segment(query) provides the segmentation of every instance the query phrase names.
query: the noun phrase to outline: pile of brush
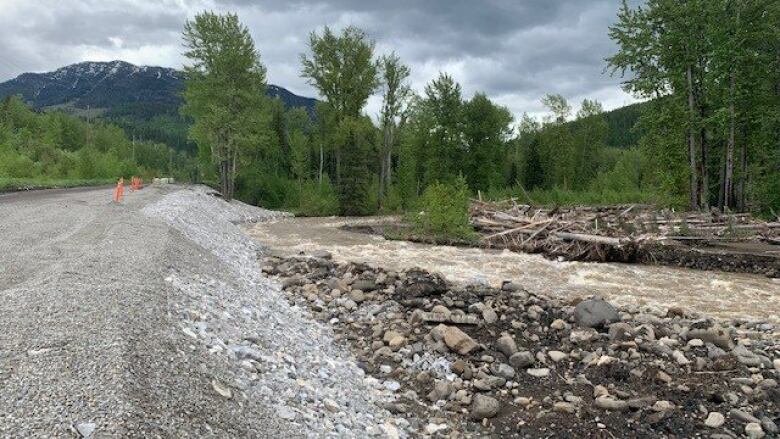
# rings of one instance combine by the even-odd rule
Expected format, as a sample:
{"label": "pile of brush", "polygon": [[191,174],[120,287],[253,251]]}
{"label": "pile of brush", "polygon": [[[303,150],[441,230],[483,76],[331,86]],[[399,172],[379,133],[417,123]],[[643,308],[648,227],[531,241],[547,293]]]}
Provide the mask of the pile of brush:
{"label": "pile of brush", "polygon": [[639,246],[649,243],[655,244],[664,243],[706,244],[716,241],[761,241],[773,244],[780,244],[780,222],[766,222],[760,221],[745,213],[695,212],[678,213],[668,209],[658,210],[654,206],[634,204],[630,205],[555,207],[549,208],[518,204],[514,198],[497,202],[473,200],[470,210],[471,223],[482,235],[482,242],[484,246],[563,257],[570,260],[609,261],[630,261]]}

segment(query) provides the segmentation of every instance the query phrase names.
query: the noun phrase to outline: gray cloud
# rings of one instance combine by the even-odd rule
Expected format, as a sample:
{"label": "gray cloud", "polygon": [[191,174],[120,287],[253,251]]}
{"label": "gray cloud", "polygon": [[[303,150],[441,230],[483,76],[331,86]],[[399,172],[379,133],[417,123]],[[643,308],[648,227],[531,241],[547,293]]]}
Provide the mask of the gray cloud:
{"label": "gray cloud", "polygon": [[[398,0],[393,2],[357,0],[163,0],[120,0],[110,1],[86,0],[54,1],[4,0],[3,13],[0,17],[0,80],[6,80],[22,72],[51,70],[66,64],[87,60],[124,59],[138,64],[182,66],[180,31],[185,20],[201,10],[235,11],[251,31],[268,69],[270,81],[300,94],[313,95],[317,94],[299,75],[299,54],[305,51],[309,32],[327,25],[338,29],[350,25],[362,26],[376,41],[379,53],[395,50],[412,69],[412,86],[419,91],[441,71],[447,71],[462,83],[466,96],[482,90],[518,115],[525,111],[536,115],[544,110],[538,101],[544,93],[560,93],[574,102],[586,97],[599,99],[610,109],[633,101],[619,89],[620,79],[604,74],[604,58],[614,52],[615,47],[607,35],[607,28],[614,20],[618,6],[614,0],[492,0],[477,2],[466,0]],[[370,100],[368,111],[373,114],[378,110],[378,98]]]}

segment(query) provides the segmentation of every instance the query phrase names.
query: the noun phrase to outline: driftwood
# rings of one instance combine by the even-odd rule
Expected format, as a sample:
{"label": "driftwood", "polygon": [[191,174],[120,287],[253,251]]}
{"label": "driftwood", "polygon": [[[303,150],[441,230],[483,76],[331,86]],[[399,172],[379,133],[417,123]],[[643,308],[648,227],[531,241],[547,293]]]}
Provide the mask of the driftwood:
{"label": "driftwood", "polygon": [[675,242],[679,245],[699,245],[708,243],[741,241],[752,242],[762,241],[780,246],[780,222],[762,222],[745,213],[692,212],[680,213],[668,209],[660,210],[648,205],[583,206],[546,208],[520,204],[514,199],[491,202],[478,199],[473,201],[470,210],[471,223],[482,236],[482,244],[487,247],[505,248],[518,251],[544,253],[551,256],[562,256],[568,259],[599,260],[630,260],[633,253],[641,246]]}

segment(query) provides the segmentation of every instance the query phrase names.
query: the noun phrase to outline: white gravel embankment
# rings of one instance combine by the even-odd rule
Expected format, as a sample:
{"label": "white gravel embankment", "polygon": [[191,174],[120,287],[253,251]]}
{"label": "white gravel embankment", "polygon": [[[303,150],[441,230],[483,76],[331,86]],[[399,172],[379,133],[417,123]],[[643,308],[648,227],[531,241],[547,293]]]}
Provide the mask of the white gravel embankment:
{"label": "white gravel embankment", "polygon": [[304,309],[288,305],[277,284],[262,275],[256,258],[264,249],[245,235],[238,224],[269,219],[282,214],[254,207],[235,201],[229,204],[208,194],[207,188],[196,187],[171,193],[142,210],[146,216],[160,219],[206,251],[200,258],[219,261],[218,266],[196,267],[183,262],[199,256],[190,254],[182,255],[182,263],[173,260],[166,280],[180,298],[171,304],[171,312],[180,318],[181,331],[199,342],[200,348],[225,361],[234,372],[228,382],[212,381],[214,391],[228,398],[266,406],[294,430],[311,437],[384,437],[405,436],[406,420],[395,418],[379,406],[392,397],[392,383],[383,383],[365,375],[348,352],[334,343],[331,329],[313,320]]}

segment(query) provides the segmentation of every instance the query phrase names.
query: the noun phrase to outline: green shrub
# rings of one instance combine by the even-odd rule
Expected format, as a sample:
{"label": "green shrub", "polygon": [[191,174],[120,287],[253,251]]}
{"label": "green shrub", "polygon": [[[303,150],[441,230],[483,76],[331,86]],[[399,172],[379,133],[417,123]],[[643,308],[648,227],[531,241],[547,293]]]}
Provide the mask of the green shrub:
{"label": "green shrub", "polygon": [[404,199],[400,189],[397,185],[391,185],[388,189],[384,199],[382,209],[382,213],[388,214],[391,213],[398,213],[403,211],[404,205]]}
{"label": "green shrub", "polygon": [[412,220],[416,227],[417,232],[439,239],[459,239],[472,240],[476,236],[469,222],[468,212],[470,202],[469,191],[465,180],[462,176],[457,178],[453,184],[435,183],[427,187],[417,203],[417,212],[412,214]]}
{"label": "green shrub", "polygon": [[294,213],[300,216],[329,216],[336,215],[339,211],[338,195],[328,179],[327,175],[325,175],[321,184],[312,180],[305,181],[302,185],[298,197],[298,206]]}

